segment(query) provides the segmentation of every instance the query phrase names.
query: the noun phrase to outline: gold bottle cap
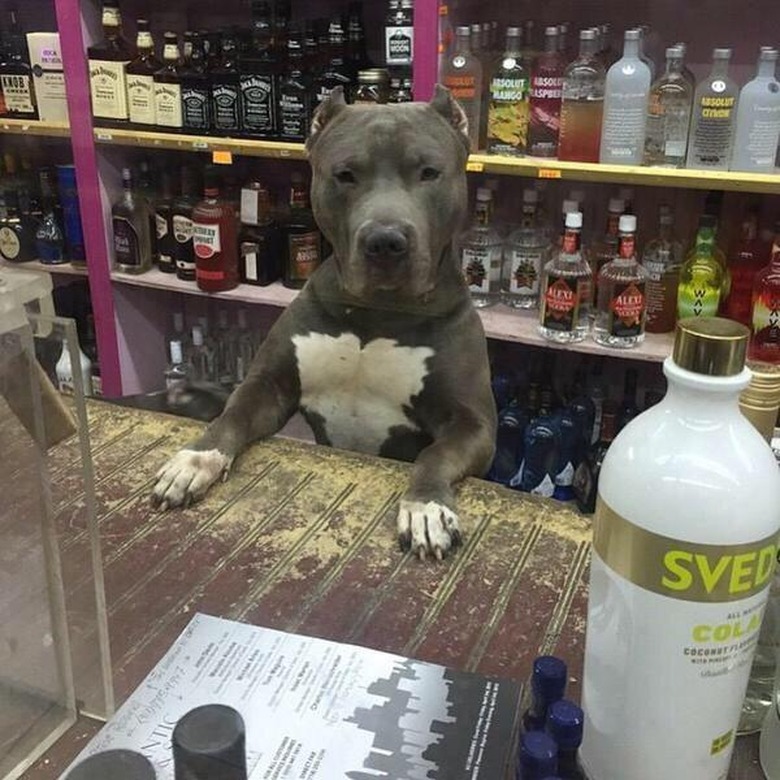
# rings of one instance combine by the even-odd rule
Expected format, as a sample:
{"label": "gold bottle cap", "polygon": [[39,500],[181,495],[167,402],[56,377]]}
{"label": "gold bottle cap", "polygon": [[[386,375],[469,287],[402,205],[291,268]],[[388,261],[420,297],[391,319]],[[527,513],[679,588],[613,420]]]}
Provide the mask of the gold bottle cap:
{"label": "gold bottle cap", "polygon": [[734,321],[717,317],[692,317],[681,320],[677,323],[672,358],[675,364],[686,370],[703,375],[725,377],[739,374],[744,368],[750,332],[747,327]]}
{"label": "gold bottle cap", "polygon": [[748,361],[747,365],[752,373],[750,385],[741,393],[739,402],[742,413],[756,428],[768,442],[771,442],[780,408],[780,365],[776,365],[757,361]]}

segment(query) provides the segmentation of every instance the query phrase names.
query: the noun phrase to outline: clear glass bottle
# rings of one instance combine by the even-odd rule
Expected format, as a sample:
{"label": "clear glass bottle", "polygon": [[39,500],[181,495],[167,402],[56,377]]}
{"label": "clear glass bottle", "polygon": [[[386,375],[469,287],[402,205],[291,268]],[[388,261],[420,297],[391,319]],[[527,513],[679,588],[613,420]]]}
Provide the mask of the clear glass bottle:
{"label": "clear glass bottle", "polygon": [[600,163],[611,164],[640,165],[643,159],[648,97],[651,84],[651,69],[639,57],[641,32],[637,28],[625,31],[623,56],[608,71],[605,82],[604,107],[600,149]]}
{"label": "clear glass bottle", "polygon": [[151,33],[148,19],[137,19],[137,32],[136,47],[139,55],[126,66],[127,95],[129,119],[131,123],[147,129],[156,125],[154,74],[163,67],[163,63],[158,60],[155,55],[154,41]]}
{"label": "clear glass bottle", "polygon": [[596,57],[596,33],[592,28],[580,32],[580,52],[578,57],[566,68],[563,81],[558,157],[562,160],[582,162],[598,162],[599,158],[605,83],[605,72],[601,63]]}
{"label": "clear glass bottle", "polygon": [[595,316],[597,304],[597,282],[602,267],[607,263],[612,261],[618,252],[619,240],[619,222],[621,215],[625,213],[625,201],[620,198],[610,198],[608,205],[607,223],[604,233],[599,241],[592,245],[589,255],[589,259],[592,270],[594,285],[593,283],[592,315]]}
{"label": "clear glass bottle", "polygon": [[679,45],[666,49],[666,69],[663,75],[652,84],[649,99],[644,154],[644,164],[649,166],[682,168],[685,164],[694,89],[683,72],[683,50]]}
{"label": "clear glass bottle", "polygon": [[657,236],[646,245],[642,257],[642,264],[648,274],[645,288],[647,303],[646,332],[651,333],[668,333],[674,331],[677,315],[677,299],[680,269],[683,261],[683,253],[682,244],[674,238],[673,232],[674,226],[673,212],[669,206],[662,205],[659,210],[659,231]]}
{"label": "clear glass bottle", "polygon": [[216,364],[214,351],[207,341],[202,325],[195,325],[192,329],[192,343],[189,362],[191,366],[191,375],[194,382],[216,382]]}
{"label": "clear glass bottle", "polygon": [[717,258],[715,242],[716,217],[705,213],[700,217],[698,230],[694,247],[687,257],[681,268],[677,299],[677,310],[678,318],[697,316],[713,316],[717,314],[724,291],[724,264]]}
{"label": "clear glass bottle", "polygon": [[150,270],[152,263],[152,250],[149,215],[147,205],[134,189],[131,171],[125,167],[122,171],[122,195],[112,208],[112,222],[114,257],[114,267],[120,271],[133,274],[138,274]]}
{"label": "clear glass bottle", "polygon": [[686,167],[716,170],[728,170],[731,160],[739,89],[736,83],[728,76],[729,64],[732,52],[729,48],[718,49],[713,51],[713,65],[711,73],[697,85],[694,97],[692,117],[687,154]]}
{"label": "clear glass bottle", "polygon": [[638,263],[636,252],[636,230],[637,220],[635,216],[624,214],[619,219],[619,247],[614,259],[601,268],[597,281],[598,301],[593,333],[594,340],[601,345],[617,348],[633,348],[644,341],[646,309],[645,286],[648,272]]}
{"label": "clear glass bottle", "polygon": [[566,230],[561,248],[547,264],[544,269],[542,290],[540,298],[540,334],[546,339],[561,343],[571,343],[584,340],[589,330],[589,313],[591,305],[592,276],[590,267],[581,252],[582,212],[572,212],[566,215]]}
{"label": "clear glass bottle", "polygon": [[752,295],[755,277],[766,264],[765,246],[758,236],[759,206],[755,203],[747,212],[742,220],[740,235],[729,254],[729,268],[731,279],[730,290],[722,305],[722,315],[750,327],[752,320]]}
{"label": "clear glass bottle", "polygon": [[479,59],[471,49],[470,30],[468,26],[458,26],[456,32],[455,50],[450,58],[446,61],[443,74],[443,84],[462,107],[468,120],[468,129],[472,152],[476,152],[478,148],[482,108],[483,76],[482,66]]}
{"label": "clear glass bottle", "polygon": [[499,65],[492,73],[489,88],[489,104],[487,124],[487,153],[520,156],[526,154],[529,117],[529,79],[521,58],[521,27],[507,27],[505,50]]}
{"label": "clear glass bottle", "polygon": [[780,135],[780,85],[775,74],[779,52],[774,48],[763,47],[760,53],[756,77],[743,87],[739,96],[736,123],[736,132],[731,166],[731,170],[761,173],[773,173]]}
{"label": "clear glass bottle", "polygon": [[775,226],[775,236],[769,264],[756,274],[753,287],[752,322],[752,331],[749,355],[751,359],[771,363],[780,363],[780,221]]}
{"label": "clear glass bottle", "polygon": [[499,234],[492,225],[492,194],[489,189],[479,188],[476,195],[475,215],[471,227],[462,237],[460,243],[461,268],[475,308],[487,307],[499,301],[501,278],[502,241]]}
{"label": "clear glass bottle", "polygon": [[534,156],[552,158],[557,157],[559,136],[563,78],[566,62],[557,44],[559,29],[555,26],[548,26],[545,31],[545,49],[533,63],[531,73],[529,134],[528,139],[528,153]]}
{"label": "clear glass bottle", "polygon": [[182,340],[174,339],[169,342],[169,350],[170,362],[165,371],[165,385],[169,401],[175,402],[178,396],[185,391],[189,383],[189,378],[190,370],[184,359]]}
{"label": "clear glass bottle", "polygon": [[510,234],[504,246],[501,301],[510,307],[526,309],[537,307],[539,300],[539,293],[542,273],[549,257],[549,242],[539,223],[537,211],[538,201],[538,191],[526,188],[523,192],[522,220],[520,227]]}

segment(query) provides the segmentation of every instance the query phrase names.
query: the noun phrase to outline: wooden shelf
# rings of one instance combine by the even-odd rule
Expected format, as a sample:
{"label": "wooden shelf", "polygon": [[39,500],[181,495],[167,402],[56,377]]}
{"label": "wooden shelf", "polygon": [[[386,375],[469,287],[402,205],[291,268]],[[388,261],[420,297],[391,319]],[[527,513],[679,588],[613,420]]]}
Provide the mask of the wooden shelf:
{"label": "wooden shelf", "polygon": [[13,263],[0,260],[0,267],[15,268],[22,270],[46,272],[57,275],[66,275],[88,277],[88,268],[84,265],[75,265],[71,263],[51,264],[46,264],[36,260],[27,262],[17,263]]}
{"label": "wooden shelf", "polygon": [[28,135],[48,137],[68,137],[70,134],[70,126],[66,123],[47,122],[35,120],[18,119],[0,118],[0,133],[7,134]]}
{"label": "wooden shelf", "polygon": [[[538,332],[538,314],[536,310],[524,311],[514,310],[501,304],[479,311],[487,337],[534,346],[650,362],[661,362],[671,353],[673,340],[672,334],[648,334],[643,344],[636,348],[627,350],[605,348],[590,339],[574,344],[558,344],[543,339]],[[266,287],[243,285],[224,293],[206,293],[198,289],[195,283],[179,280],[175,275],[165,274],[155,268],[143,274],[135,275],[117,272],[112,272],[112,279],[116,283],[239,302],[285,307],[296,297],[298,291],[284,287],[278,282]]]}

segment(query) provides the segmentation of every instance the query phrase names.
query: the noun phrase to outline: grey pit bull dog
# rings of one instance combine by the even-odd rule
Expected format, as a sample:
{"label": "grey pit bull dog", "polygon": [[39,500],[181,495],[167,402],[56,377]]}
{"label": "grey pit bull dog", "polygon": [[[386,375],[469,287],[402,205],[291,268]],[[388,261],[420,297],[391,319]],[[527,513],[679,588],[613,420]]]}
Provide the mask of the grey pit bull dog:
{"label": "grey pit bull dog", "polygon": [[454,501],[454,485],[468,475],[484,475],[493,457],[497,415],[491,391],[485,335],[461,274],[453,243],[468,206],[465,167],[469,142],[465,114],[445,89],[438,87],[432,102],[384,106],[346,105],[340,87],[318,108],[307,145],[313,170],[312,203],[317,221],[334,250],[269,332],[244,382],[233,392],[224,411],[197,440],[174,456],[159,472],[152,500],[163,509],[187,504],[200,498],[215,481],[225,477],[234,460],[249,443],[276,434],[297,410],[306,417],[318,443],[414,462],[411,479],[398,510],[398,534],[402,549],[441,559],[462,540]]}

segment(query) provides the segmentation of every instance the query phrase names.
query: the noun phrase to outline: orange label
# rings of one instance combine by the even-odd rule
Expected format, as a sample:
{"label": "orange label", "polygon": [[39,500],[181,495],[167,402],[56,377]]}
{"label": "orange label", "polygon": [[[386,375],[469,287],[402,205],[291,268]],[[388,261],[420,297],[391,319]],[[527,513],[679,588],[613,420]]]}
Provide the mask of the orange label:
{"label": "orange label", "polygon": [[560,179],[562,175],[561,169],[540,168],[538,171],[538,178],[543,179]]}
{"label": "orange label", "polygon": [[224,150],[214,150],[212,156],[212,162],[215,164],[230,165],[233,163],[232,152]]}

